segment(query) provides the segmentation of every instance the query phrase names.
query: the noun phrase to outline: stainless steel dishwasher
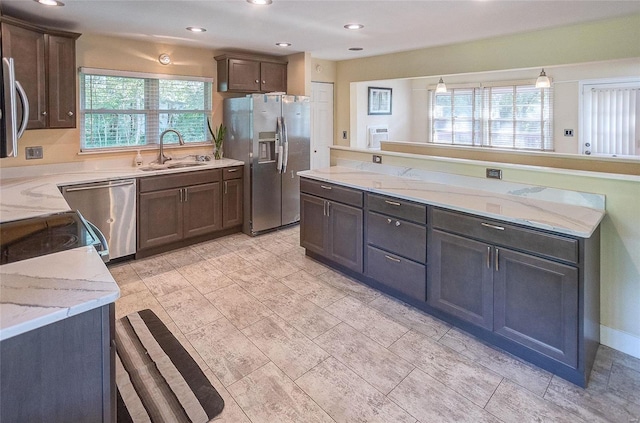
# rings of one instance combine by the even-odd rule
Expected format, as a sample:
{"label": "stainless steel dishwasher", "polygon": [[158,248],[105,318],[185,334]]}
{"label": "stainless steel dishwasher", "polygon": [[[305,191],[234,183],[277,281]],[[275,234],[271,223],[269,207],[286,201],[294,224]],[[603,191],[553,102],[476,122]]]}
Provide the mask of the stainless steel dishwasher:
{"label": "stainless steel dishwasher", "polygon": [[109,248],[110,258],[114,259],[136,253],[136,179],[121,180],[100,182],[66,186],[62,187],[62,194],[71,208],[79,211],[86,219],[94,224],[104,234]]}

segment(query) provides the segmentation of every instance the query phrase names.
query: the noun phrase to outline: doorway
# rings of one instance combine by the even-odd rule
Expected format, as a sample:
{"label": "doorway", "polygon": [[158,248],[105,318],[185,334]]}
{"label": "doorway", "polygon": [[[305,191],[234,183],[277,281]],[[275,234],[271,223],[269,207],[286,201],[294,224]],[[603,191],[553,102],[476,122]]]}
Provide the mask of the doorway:
{"label": "doorway", "polygon": [[334,111],[334,83],[312,82],[311,111],[312,116],[311,123],[311,169],[318,169],[330,166],[330,151],[329,147],[333,145]]}

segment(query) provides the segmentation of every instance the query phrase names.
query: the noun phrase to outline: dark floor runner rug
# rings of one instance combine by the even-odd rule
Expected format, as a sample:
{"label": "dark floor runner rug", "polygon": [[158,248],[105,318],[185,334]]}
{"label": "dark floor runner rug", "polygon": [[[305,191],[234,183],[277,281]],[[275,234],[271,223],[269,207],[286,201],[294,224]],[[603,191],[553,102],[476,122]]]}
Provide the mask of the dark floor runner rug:
{"label": "dark floor runner rug", "polygon": [[152,311],[147,309],[127,315],[116,322],[116,347],[117,421],[121,423],[151,422],[156,423],[165,422],[206,423],[222,412],[224,405],[224,401],[190,355],[162,322]]}

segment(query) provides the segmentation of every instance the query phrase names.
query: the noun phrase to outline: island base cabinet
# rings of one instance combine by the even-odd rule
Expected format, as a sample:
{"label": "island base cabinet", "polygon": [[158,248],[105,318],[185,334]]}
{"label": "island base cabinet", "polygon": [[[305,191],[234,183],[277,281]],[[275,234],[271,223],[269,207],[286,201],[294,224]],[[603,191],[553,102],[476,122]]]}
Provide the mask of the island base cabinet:
{"label": "island base cabinet", "polygon": [[39,328],[0,342],[0,372],[1,376],[0,421],[15,423],[47,422],[51,423],[86,422],[115,422],[115,353],[113,337],[114,312],[111,304]]}
{"label": "island base cabinet", "polygon": [[353,207],[305,194],[301,194],[301,246],[330,260],[348,269],[361,273],[363,272],[363,214],[362,209]]}
{"label": "island base cabinet", "polygon": [[326,255],[326,241],[327,235],[325,225],[326,209],[325,200],[317,197],[305,194],[300,194],[301,201],[300,234],[300,242],[301,246],[317,254]]}
{"label": "island base cabinet", "polygon": [[491,246],[487,244],[462,237],[434,230],[431,239],[429,251],[429,288],[427,302],[432,306],[449,313],[457,317],[489,330],[493,329],[493,291],[491,255]]}
{"label": "island base cabinet", "polygon": [[509,250],[496,249],[497,261],[497,268],[494,274],[494,332],[573,367],[577,367],[578,348],[578,272],[576,268]]}
{"label": "island base cabinet", "polygon": [[421,301],[426,301],[426,266],[368,245],[367,250],[367,275],[378,282],[395,290],[411,298]]}

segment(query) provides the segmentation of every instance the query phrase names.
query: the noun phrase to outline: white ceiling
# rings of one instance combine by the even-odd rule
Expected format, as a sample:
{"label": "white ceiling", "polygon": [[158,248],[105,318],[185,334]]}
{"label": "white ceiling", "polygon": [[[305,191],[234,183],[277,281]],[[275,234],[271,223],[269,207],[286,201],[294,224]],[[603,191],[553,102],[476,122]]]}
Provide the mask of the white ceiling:
{"label": "white ceiling", "polygon": [[[342,60],[455,43],[598,20],[640,12],[640,0],[617,1],[575,0],[554,1],[532,0],[476,0],[352,1],[274,0],[271,6],[257,6],[242,0],[219,0],[199,1],[177,0],[63,0],[65,7],[45,7],[31,0],[0,0],[2,13],[60,29],[83,33],[107,34],[161,43],[203,47],[218,50],[243,50],[283,55],[306,51],[319,59]],[[348,31],[342,26],[353,22],[364,24],[365,28],[358,31]],[[206,33],[196,34],[184,30],[189,26],[201,26],[207,29]],[[292,42],[289,48],[276,47],[275,42]],[[361,52],[348,51],[349,47],[363,47]]]}

